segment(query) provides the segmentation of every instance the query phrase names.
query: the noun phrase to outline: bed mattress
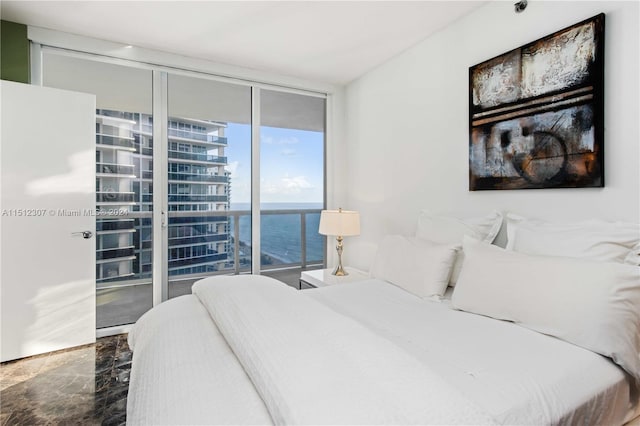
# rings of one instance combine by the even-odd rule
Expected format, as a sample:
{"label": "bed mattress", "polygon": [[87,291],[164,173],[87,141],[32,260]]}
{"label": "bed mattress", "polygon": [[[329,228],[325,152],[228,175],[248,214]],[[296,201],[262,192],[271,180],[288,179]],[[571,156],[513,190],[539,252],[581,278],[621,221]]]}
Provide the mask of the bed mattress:
{"label": "bed mattress", "polygon": [[[501,424],[622,424],[637,415],[637,395],[631,396],[628,381],[623,371],[608,359],[581,348],[509,323],[454,310],[448,301],[431,301],[418,298],[393,285],[376,279],[349,284],[302,291],[304,295],[351,319],[404,350],[420,362],[435,368],[439,376]],[[130,333],[129,341],[134,353],[127,414],[129,424],[270,424],[272,419],[251,381],[206,310],[195,295],[187,295],[164,303],[145,314]]]}

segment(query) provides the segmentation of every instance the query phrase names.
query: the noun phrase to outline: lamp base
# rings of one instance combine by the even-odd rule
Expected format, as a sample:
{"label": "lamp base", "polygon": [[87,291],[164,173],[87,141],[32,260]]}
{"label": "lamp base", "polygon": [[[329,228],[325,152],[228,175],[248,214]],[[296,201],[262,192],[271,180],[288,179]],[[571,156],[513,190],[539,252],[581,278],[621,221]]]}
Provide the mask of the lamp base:
{"label": "lamp base", "polygon": [[333,275],[338,276],[344,276],[348,275],[348,272],[343,268],[342,264],[343,242],[343,237],[341,236],[337,236],[336,241],[337,239],[337,244],[336,248],[338,256],[338,265],[335,270],[334,269]]}
{"label": "lamp base", "polygon": [[345,276],[349,275],[347,271],[343,268],[342,264],[339,264],[335,269],[332,274],[336,276]]}

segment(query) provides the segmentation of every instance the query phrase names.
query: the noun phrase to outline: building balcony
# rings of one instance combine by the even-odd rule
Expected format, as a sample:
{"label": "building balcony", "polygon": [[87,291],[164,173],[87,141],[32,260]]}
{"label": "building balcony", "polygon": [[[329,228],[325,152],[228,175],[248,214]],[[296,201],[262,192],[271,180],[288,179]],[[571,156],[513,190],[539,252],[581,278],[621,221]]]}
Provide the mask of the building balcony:
{"label": "building balcony", "polygon": [[[214,212],[169,212],[169,227],[175,226],[179,226],[201,224],[209,224],[224,223],[229,221],[229,216],[214,216],[212,213]],[[203,213],[207,214],[207,216],[197,216],[193,214],[196,213],[200,214]]]}
{"label": "building balcony", "polygon": [[227,138],[218,136],[214,136],[203,133],[191,131],[169,128],[168,131],[168,136],[169,140],[178,138],[178,139],[218,145],[227,145]]}
{"label": "building balcony", "polygon": [[176,159],[194,161],[204,162],[222,165],[227,165],[227,157],[221,156],[215,156],[204,154],[195,153],[169,150],[168,155],[170,159]]}
{"label": "building balcony", "polygon": [[225,195],[216,195],[184,194],[169,194],[168,199],[169,203],[186,203],[209,202],[213,203],[216,202],[227,202],[229,198]]}
{"label": "building balcony", "polygon": [[136,201],[134,192],[126,192],[104,191],[96,192],[96,203],[135,203]]}
{"label": "building balcony", "polygon": [[180,237],[174,238],[169,238],[169,247],[172,247],[184,245],[198,245],[215,242],[220,242],[227,241],[229,238],[228,234],[224,233],[220,234],[198,235]]}
{"label": "building balcony", "polygon": [[136,149],[135,143],[133,138],[130,138],[115,136],[100,134],[96,134],[96,144],[98,145],[116,148],[121,148],[133,151]]}
{"label": "building balcony", "polygon": [[134,165],[115,164],[107,163],[96,163],[96,173],[102,174],[117,175],[126,175],[135,178],[135,174]]}
{"label": "building balcony", "polygon": [[96,232],[113,231],[127,231],[135,229],[135,224],[133,219],[113,220],[100,220],[100,219],[96,221]]}
{"label": "building balcony", "polygon": [[210,254],[200,256],[196,256],[188,258],[182,259],[169,259],[169,269],[178,268],[188,266],[192,266],[210,263],[214,262],[227,261],[227,253],[216,253],[212,249]]}
{"label": "building balcony", "polygon": [[96,114],[98,118],[115,118],[121,120],[127,121],[133,124],[137,123],[135,122],[137,114],[129,112],[117,111],[113,110],[97,109]]}
{"label": "building balcony", "polygon": [[229,176],[213,175],[200,174],[178,173],[169,173],[168,177],[169,181],[190,182],[217,183],[229,183]]}
{"label": "building balcony", "polygon": [[[168,213],[169,250],[174,250],[181,246],[201,246],[205,244],[211,244],[208,251],[203,250],[204,255],[180,259],[169,259],[170,276],[169,285],[170,294],[177,295],[189,292],[191,283],[200,278],[212,275],[246,273],[251,271],[252,256],[251,237],[246,231],[251,215],[251,210],[217,210],[215,211],[177,211]],[[297,287],[300,271],[305,269],[323,267],[326,250],[326,238],[317,233],[321,209],[261,210],[263,235],[267,235],[271,232],[269,228],[286,226],[291,236],[289,241],[299,245],[297,250],[291,251],[290,247],[279,249],[263,245],[260,259],[262,272],[272,275],[283,274],[290,278],[290,284]],[[145,223],[140,222],[140,229],[136,226],[141,239],[134,239],[134,256],[122,258],[107,259],[99,260],[99,264],[105,264],[103,273],[108,267],[117,268],[116,262],[124,260],[137,259],[141,263],[133,262],[134,276],[119,278],[99,278],[101,285],[112,285],[119,288],[134,285],[143,278],[148,277],[151,267],[149,254],[152,249],[152,242],[146,230],[151,228],[150,218],[145,217]],[[181,230],[177,228],[198,227],[216,224],[225,224],[206,229]],[[213,268],[209,273],[201,269],[208,266]],[[221,246],[219,251],[214,250],[217,243]],[[195,272],[183,272],[193,267]],[[197,235],[188,235],[189,232],[195,233],[202,232]],[[194,267],[201,267],[196,272]]]}
{"label": "building balcony", "polygon": [[129,247],[121,248],[103,249],[96,250],[96,261],[105,260],[113,260],[121,258],[128,260],[130,257],[135,255],[133,246]]}
{"label": "building balcony", "polygon": [[136,146],[136,152],[142,155],[147,156],[153,156],[153,148],[151,147],[147,147],[141,146],[143,147],[138,146],[137,148]]}

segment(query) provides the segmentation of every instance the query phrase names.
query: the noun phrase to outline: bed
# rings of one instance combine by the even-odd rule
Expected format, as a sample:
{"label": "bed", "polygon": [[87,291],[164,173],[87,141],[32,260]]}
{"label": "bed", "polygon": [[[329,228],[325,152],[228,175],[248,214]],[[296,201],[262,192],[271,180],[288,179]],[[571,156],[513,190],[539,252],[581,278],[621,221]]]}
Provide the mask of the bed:
{"label": "bed", "polygon": [[[253,275],[205,278],[194,285],[193,294],[169,300],[145,314],[128,335],[133,357],[127,412],[128,424],[593,424],[622,425],[639,416],[637,366],[640,361],[638,348],[640,292],[636,265],[621,269],[628,275],[627,286],[610,287],[627,298],[621,304],[602,307],[587,296],[580,303],[596,310],[589,318],[605,313],[608,328],[620,305],[627,316],[622,319],[628,332],[618,340],[631,345],[618,351],[608,339],[604,348],[588,336],[601,333],[600,324],[581,319],[590,333],[572,330],[574,315],[554,319],[552,328],[541,318],[523,308],[511,319],[494,296],[477,308],[478,290],[493,291],[500,278],[484,279],[480,255],[495,254],[487,242],[464,239],[465,262],[451,288],[451,272],[459,253],[445,261],[448,271],[440,296],[415,293],[433,291],[433,281],[442,276],[443,254],[433,275],[419,291],[413,278],[379,266],[372,269],[373,278],[362,282],[299,291],[266,277]],[[591,263],[544,258],[535,270],[549,268],[588,269]],[[504,255],[507,265],[520,269],[519,254],[496,252],[497,264]],[[436,258],[447,250],[430,245],[413,249]],[[521,298],[515,292],[507,304],[512,311]],[[554,297],[545,296],[551,309]],[[582,282],[595,274],[590,269]],[[419,270],[421,277],[434,271]],[[527,257],[525,266],[536,262]]]}

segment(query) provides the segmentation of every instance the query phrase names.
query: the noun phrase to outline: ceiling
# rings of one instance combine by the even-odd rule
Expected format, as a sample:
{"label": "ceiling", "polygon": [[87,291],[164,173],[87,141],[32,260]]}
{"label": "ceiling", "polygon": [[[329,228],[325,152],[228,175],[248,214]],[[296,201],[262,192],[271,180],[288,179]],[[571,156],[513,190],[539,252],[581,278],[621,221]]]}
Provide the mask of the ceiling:
{"label": "ceiling", "polygon": [[0,6],[1,19],[148,48],[314,81],[342,85],[355,79],[485,3],[481,1],[18,1],[2,0]]}

